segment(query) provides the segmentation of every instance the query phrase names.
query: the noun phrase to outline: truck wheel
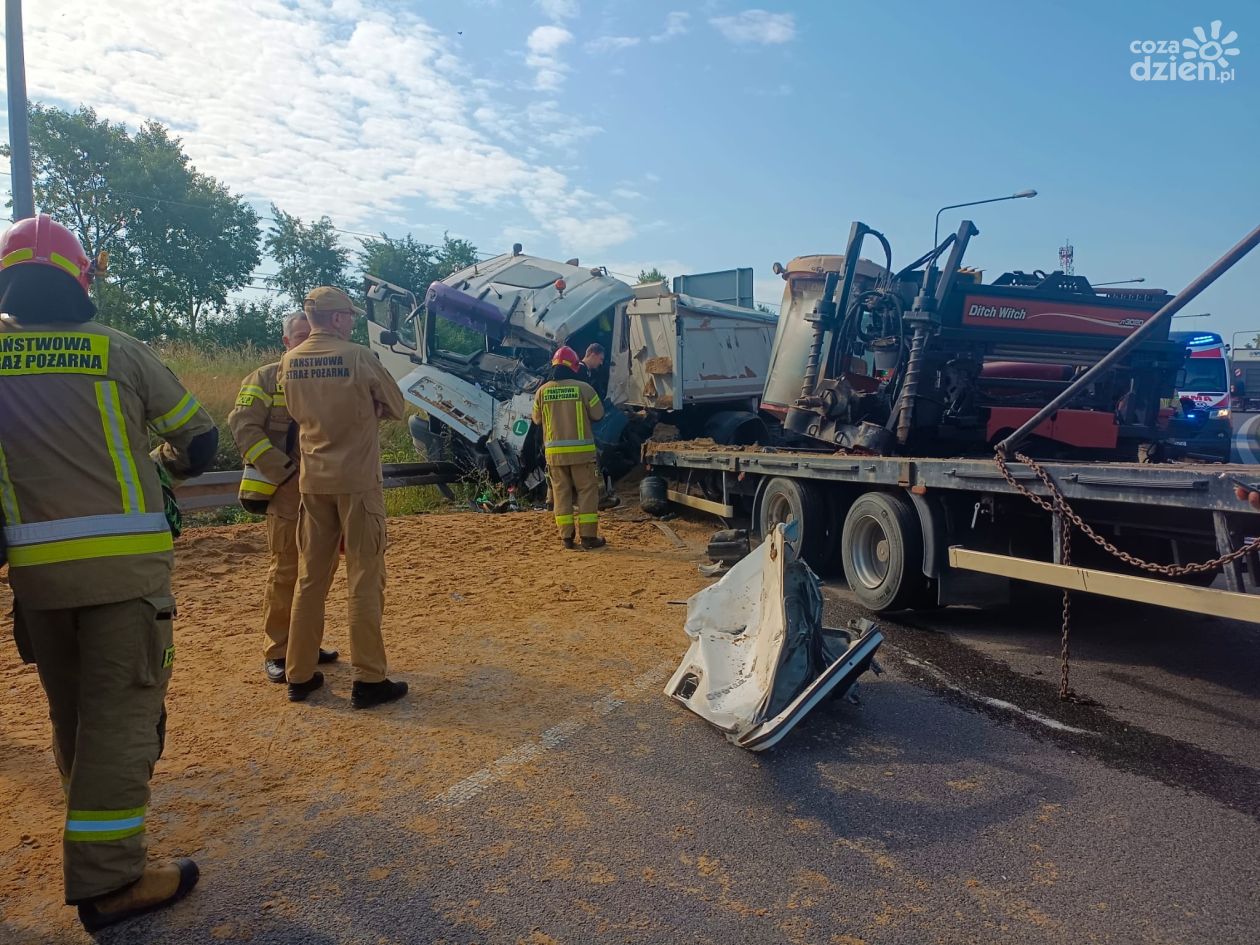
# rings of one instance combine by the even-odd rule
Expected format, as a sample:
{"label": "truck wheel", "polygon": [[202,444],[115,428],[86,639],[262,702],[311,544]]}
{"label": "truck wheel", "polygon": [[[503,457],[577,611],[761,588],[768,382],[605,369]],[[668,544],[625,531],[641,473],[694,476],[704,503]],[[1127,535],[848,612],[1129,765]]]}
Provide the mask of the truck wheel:
{"label": "truck wheel", "polygon": [[879,492],[869,492],[856,499],[845,518],[841,542],[844,571],[850,587],[861,604],[875,612],[894,611],[912,608],[924,598],[927,582],[922,572],[923,540],[917,515],[909,503],[901,496]]}
{"label": "truck wheel", "polygon": [[790,478],[774,477],[768,481],[762,493],[758,509],[757,532],[764,538],[769,535],[777,524],[798,521],[801,527],[799,540],[793,544],[794,551],[817,571],[827,566],[826,554],[830,540],[830,531],[836,527],[827,514],[828,508],[826,497],[817,486]]}

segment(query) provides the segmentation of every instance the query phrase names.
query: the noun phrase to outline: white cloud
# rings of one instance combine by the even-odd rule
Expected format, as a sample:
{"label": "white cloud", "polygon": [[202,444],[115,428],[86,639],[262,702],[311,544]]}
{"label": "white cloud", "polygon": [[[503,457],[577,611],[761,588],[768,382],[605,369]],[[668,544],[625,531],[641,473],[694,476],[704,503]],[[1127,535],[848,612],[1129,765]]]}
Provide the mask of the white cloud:
{"label": "white cloud", "polygon": [[579,7],[577,0],[535,0],[535,5],[550,19],[557,21],[574,18],[578,15]]}
{"label": "white cloud", "polygon": [[640,192],[626,186],[617,186],[610,191],[610,195],[619,199],[626,200],[635,200],[642,199],[644,195]]}
{"label": "white cloud", "polygon": [[766,45],[787,43],[795,38],[795,25],[794,16],[789,13],[772,13],[759,9],[749,9],[735,15],[711,18],[709,22],[729,41],[739,44],[762,44]]}
{"label": "white cloud", "polygon": [[639,37],[629,36],[610,36],[599,37],[586,43],[584,48],[589,52],[596,54],[623,50],[637,46],[641,41]]}
{"label": "white cloud", "polygon": [[527,38],[528,54],[526,58],[526,64],[535,70],[535,89],[550,91],[558,89],[563,83],[569,67],[559,59],[558,54],[563,47],[573,40],[573,34],[562,27],[551,25],[537,27]]}
{"label": "white cloud", "polygon": [[667,14],[664,28],[662,32],[651,37],[653,42],[663,42],[687,33],[689,28],[690,13],[682,11],[675,11]]}
{"label": "white cloud", "polygon": [[[149,118],[167,124],[181,139],[194,164],[254,202],[271,202],[304,217],[328,214],[342,227],[357,228],[397,225],[445,210],[533,216],[537,228],[566,242],[566,249],[588,253],[627,238],[636,229],[630,217],[580,189],[565,173],[527,149],[504,146],[516,136],[530,138],[531,128],[454,54],[449,38],[383,0],[205,0],[193,6],[138,0],[104,10],[97,0],[63,0],[27,7],[27,48],[42,52],[28,61],[28,83],[34,99],[72,107],[88,102],[103,117],[135,127]],[[538,55],[559,49],[572,38],[543,33]],[[592,133],[579,120],[569,119],[582,132],[553,139],[568,147]]]}

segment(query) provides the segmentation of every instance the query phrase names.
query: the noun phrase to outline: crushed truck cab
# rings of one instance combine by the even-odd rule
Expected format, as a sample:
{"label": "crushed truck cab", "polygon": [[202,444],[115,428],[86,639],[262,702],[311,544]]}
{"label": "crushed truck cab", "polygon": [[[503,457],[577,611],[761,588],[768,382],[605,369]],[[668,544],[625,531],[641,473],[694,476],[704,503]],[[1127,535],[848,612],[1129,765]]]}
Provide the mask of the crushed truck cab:
{"label": "crushed truck cab", "polygon": [[466,475],[481,476],[528,492],[541,489],[546,477],[541,441],[531,419],[532,394],[548,376],[552,352],[563,343],[582,353],[590,343],[601,343],[606,353],[609,384],[606,416],[594,428],[603,472],[616,478],[638,463],[641,444],[662,419],[695,435],[708,434],[723,442],[754,441],[762,429],[756,411],[774,335],[775,317],[746,308],[668,291],[663,283],[632,288],[603,269],[523,255],[517,246],[512,252],[471,266],[429,286],[422,301],[409,290],[374,277],[367,278],[369,343],[398,383],[407,401],[423,413],[408,420],[415,447],[429,460],[455,463]]}

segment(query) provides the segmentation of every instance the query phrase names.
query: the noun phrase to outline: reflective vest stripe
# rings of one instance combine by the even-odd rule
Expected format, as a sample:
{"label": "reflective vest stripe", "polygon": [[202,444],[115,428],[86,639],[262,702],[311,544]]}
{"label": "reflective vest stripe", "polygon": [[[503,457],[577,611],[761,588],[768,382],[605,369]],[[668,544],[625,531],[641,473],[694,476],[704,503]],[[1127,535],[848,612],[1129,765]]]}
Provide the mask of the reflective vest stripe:
{"label": "reflective vest stripe", "polygon": [[262,439],[248,448],[244,454],[244,458],[247,463],[254,463],[258,457],[273,446],[268,439]]}
{"label": "reflective vest stripe", "polygon": [[555,514],[555,520],[558,525],[564,525],[573,524],[574,520],[574,514]]}
{"label": "reflective vest stripe", "polygon": [[143,493],[139,485],[139,478],[129,444],[124,417],[118,395],[117,382],[110,381],[95,383],[96,395],[108,449],[113,462],[121,493],[123,513],[142,513],[146,511]]}
{"label": "reflective vest stripe", "polygon": [[2,510],[5,522],[11,525],[16,525],[20,523],[20,516],[15,492],[8,472],[7,461],[2,447],[0,447],[0,510]]}
{"label": "reflective vest stripe", "polygon": [[128,838],[144,831],[146,807],[132,809],[101,811],[71,810],[67,812],[64,838],[71,842],[106,842]]}
{"label": "reflective vest stripe", "polygon": [[6,541],[13,547],[30,546],[71,539],[154,533],[161,532],[169,528],[164,512],[136,514],[107,514],[61,519],[42,522],[6,526],[4,530]]}
{"label": "reflective vest stripe", "polygon": [[154,432],[159,435],[164,436],[174,432],[192,420],[196,413],[200,409],[200,405],[190,392],[185,394],[176,406],[166,413],[152,421],[150,425]]}
{"label": "reflective vest stripe", "polygon": [[8,550],[10,568],[55,564],[97,558],[152,554],[172,551],[173,540],[163,514],[163,532],[80,538],[16,547],[11,546]]}
{"label": "reflective vest stripe", "polygon": [[576,429],[577,439],[581,441],[586,440],[585,419],[585,412],[581,407],[580,402],[574,405],[574,411],[576,422]]}
{"label": "reflective vest stripe", "polygon": [[592,408],[596,407],[600,402],[600,397],[597,393],[588,402],[588,406]]}
{"label": "reflective vest stripe", "polygon": [[271,407],[287,407],[287,402],[286,395],[282,392],[277,392],[271,403]]}
{"label": "reflective vest stripe", "polygon": [[599,513],[581,513],[577,515],[577,524],[597,524],[599,520]]}
{"label": "reflective vest stripe", "polygon": [[545,451],[547,455],[558,454],[593,453],[597,452],[594,443],[586,445],[560,446],[547,446]]}

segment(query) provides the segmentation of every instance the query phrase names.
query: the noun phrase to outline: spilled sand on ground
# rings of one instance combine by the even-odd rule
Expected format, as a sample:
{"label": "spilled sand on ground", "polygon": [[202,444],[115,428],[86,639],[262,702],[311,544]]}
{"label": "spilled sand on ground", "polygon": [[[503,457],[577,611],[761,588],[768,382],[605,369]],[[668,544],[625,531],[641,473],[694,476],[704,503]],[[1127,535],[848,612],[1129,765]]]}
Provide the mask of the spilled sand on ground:
{"label": "spilled sand on ground", "polygon": [[[342,662],[326,669],[327,687],[301,706],[287,703],[284,687],[267,682],[261,671],[260,601],[266,573],[265,533],[261,524],[192,530],[176,543],[177,658],[168,701],[170,719],[166,751],[156,771],[148,834],[154,854],[195,854],[209,867],[302,845],[304,824],[364,814],[389,814],[392,802],[436,797],[482,767],[666,662],[679,660],[686,647],[682,607],[675,606],[707,583],[696,571],[712,522],[677,520],[671,526],[687,545],[682,549],[637,511],[625,509],[603,517],[609,548],[594,552],[564,552],[548,515],[532,511],[495,516],[464,513],[390,519],[385,631],[392,676],[410,682],[411,696],[399,704],[364,713],[351,711],[344,573],[340,571],[329,601],[326,644],[342,651]],[[39,936],[80,940],[73,912],[60,904],[61,792],[50,749],[47,709],[35,670],[19,662],[6,624],[0,643],[0,857],[0,925]],[[7,584],[0,588],[0,608],[9,611]]]}

